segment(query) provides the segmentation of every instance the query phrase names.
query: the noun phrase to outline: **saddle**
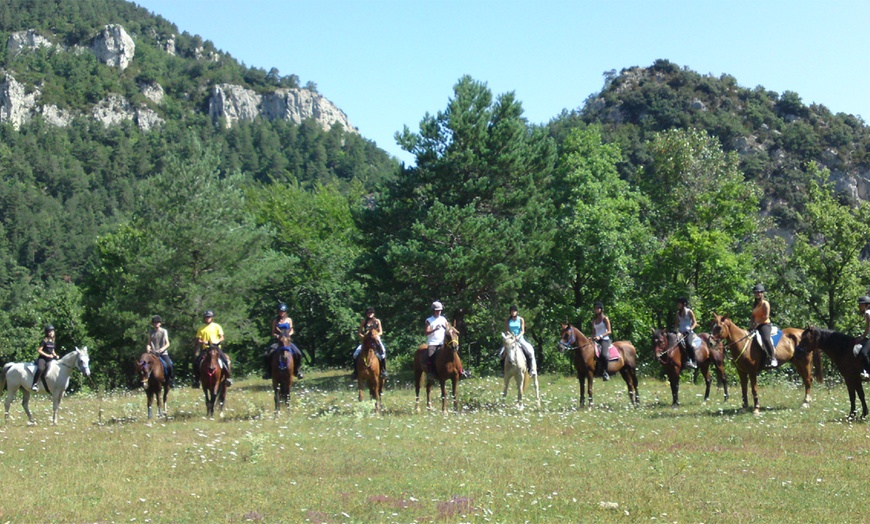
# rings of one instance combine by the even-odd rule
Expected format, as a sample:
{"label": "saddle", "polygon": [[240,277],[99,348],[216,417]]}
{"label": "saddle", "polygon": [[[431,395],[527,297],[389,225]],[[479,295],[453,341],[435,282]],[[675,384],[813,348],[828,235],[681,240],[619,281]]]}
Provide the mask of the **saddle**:
{"label": "saddle", "polygon": [[[771,326],[771,340],[775,349],[783,335],[783,332],[776,326]],[[755,341],[757,342],[759,346],[763,347],[763,341],[760,333],[756,330],[754,334]]]}
{"label": "saddle", "polygon": [[[608,349],[608,356],[607,354],[608,361],[614,361],[619,360],[620,356],[619,351],[615,344],[611,344],[611,345]],[[596,342],[595,345],[595,357],[600,359],[601,353],[601,348],[600,344]]]}

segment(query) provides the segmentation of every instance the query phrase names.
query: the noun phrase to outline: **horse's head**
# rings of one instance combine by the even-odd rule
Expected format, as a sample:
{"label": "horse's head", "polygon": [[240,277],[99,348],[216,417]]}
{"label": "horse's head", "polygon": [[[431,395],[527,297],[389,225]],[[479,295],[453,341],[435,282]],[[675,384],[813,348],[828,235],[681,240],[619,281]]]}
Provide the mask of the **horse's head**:
{"label": "horse's head", "polygon": [[502,332],[501,335],[503,339],[504,346],[507,347],[511,346],[517,342],[518,338],[511,333],[506,333]]}
{"label": "horse's head", "polygon": [[710,331],[711,335],[717,339],[730,339],[731,334],[730,329],[731,323],[727,316],[721,316],[713,312],[712,315],[713,318]]}
{"label": "horse's head", "polygon": [[137,362],[136,367],[137,375],[139,379],[143,384],[147,382],[150,377],[153,368],[151,365],[151,360],[149,357],[149,353],[144,353]]}
{"label": "horse's head", "polygon": [[652,337],[653,345],[654,349],[656,349],[658,353],[668,350],[669,338],[666,329],[662,328],[663,329],[656,329],[652,330]]}
{"label": "horse's head", "polygon": [[577,343],[577,339],[575,333],[575,328],[569,323],[560,323],[560,337],[559,346],[561,351],[563,352],[570,349],[574,349]]}
{"label": "horse's head", "polygon": [[283,330],[283,329],[279,331],[278,337],[280,345],[283,347],[289,347],[292,342],[292,337],[291,337],[289,329]]}
{"label": "horse's head", "polygon": [[89,360],[88,349],[86,346],[81,348],[76,347],[75,351],[77,356],[77,366],[78,368],[84,376],[89,377],[90,375]]}
{"label": "horse's head", "polygon": [[809,351],[813,351],[817,348],[821,333],[820,329],[817,327],[807,325],[802,334],[798,347],[802,347]]}
{"label": "horse's head", "polygon": [[451,349],[455,351],[458,350],[459,342],[459,333],[453,325],[448,323],[445,331],[444,346]]}

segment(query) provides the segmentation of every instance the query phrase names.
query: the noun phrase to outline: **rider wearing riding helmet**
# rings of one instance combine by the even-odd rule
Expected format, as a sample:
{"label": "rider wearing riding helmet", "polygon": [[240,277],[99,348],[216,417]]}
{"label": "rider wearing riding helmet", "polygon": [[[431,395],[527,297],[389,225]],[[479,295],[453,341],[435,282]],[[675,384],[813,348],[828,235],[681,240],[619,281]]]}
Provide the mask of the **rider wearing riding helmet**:
{"label": "rider wearing riding helmet", "polygon": [[46,371],[51,360],[59,358],[55,351],[55,329],[50,323],[44,327],[44,336],[37,349],[38,355],[31,391],[38,391],[38,380]]}
{"label": "rider wearing riding helmet", "polygon": [[200,365],[205,351],[211,345],[216,345],[218,348],[218,353],[220,360],[225,364],[227,378],[226,385],[231,387],[232,383],[230,378],[231,370],[231,362],[229,358],[221,349],[220,345],[224,340],[224,334],[221,326],[213,321],[214,315],[213,310],[207,310],[203,313],[204,325],[197,331],[196,338],[196,357],[194,363],[194,373],[193,388],[199,388],[199,377]]}
{"label": "rider wearing riding helmet", "polygon": [[681,343],[685,350],[687,355],[686,368],[696,369],[697,365],[694,344],[694,329],[697,325],[696,319],[692,310],[688,308],[688,299],[684,297],[677,298],[678,307],[674,326],[683,337]]}
{"label": "rider wearing riding helmet", "polygon": [[173,373],[173,364],[167,351],[170,345],[168,333],[166,329],[162,327],[162,319],[160,315],[154,315],[152,318],[152,329],[149,330],[147,336],[147,351],[157,356],[161,361],[164,367],[166,379],[171,388],[172,385]]}
{"label": "rider wearing riding helmet", "polygon": [[865,322],[865,328],[862,337],[858,343],[862,345],[859,355],[859,361],[863,368],[860,375],[862,381],[866,381],[870,380],[870,296],[865,295],[860,297],[858,301],[859,310]]}
{"label": "rider wearing riding helmet", "polygon": [[609,375],[607,371],[609,363],[609,349],[611,345],[611,326],[609,318],[603,312],[603,303],[597,300],[594,304],[594,315],[592,319],[592,326],[593,340],[600,345],[600,352],[596,367],[596,374],[600,374],[604,381],[609,381]]}
{"label": "rider wearing riding helmet", "polygon": [[778,362],[775,355],[775,351],[771,336],[772,325],[770,319],[770,304],[765,298],[765,287],[759,283],[754,286],[752,290],[755,296],[755,301],[752,311],[752,318],[750,324],[751,329],[756,329],[761,336],[763,344],[763,348],[766,354],[768,361],[767,367],[774,368],[778,367]]}
{"label": "rider wearing riding helmet", "polygon": [[[361,339],[365,337],[367,333],[372,332],[376,334],[378,343],[377,354],[380,364],[380,373],[381,377],[387,377],[385,358],[386,354],[386,350],[381,337],[383,333],[383,325],[381,321],[375,317],[375,309],[372,307],[368,307],[358,328],[358,334]],[[362,344],[359,344],[353,353],[353,368],[352,379],[358,378],[357,369],[357,364],[362,348]]]}
{"label": "rider wearing riding helmet", "polygon": [[[434,358],[436,353],[443,345],[448,324],[446,319],[442,314],[443,306],[439,300],[432,303],[432,315],[426,319],[424,333],[427,337],[428,355],[428,361],[430,369],[434,367]],[[470,378],[471,374],[463,369],[460,363],[460,379]]]}
{"label": "rider wearing riding helmet", "polygon": [[[525,325],[523,317],[518,315],[518,308],[515,304],[509,308],[509,316],[506,321],[506,327],[507,331],[515,336],[520,344],[529,362],[529,376],[537,376],[537,371],[535,355],[533,346],[529,342],[524,339]],[[498,354],[503,365],[505,356],[505,349],[503,346]]]}
{"label": "rider wearing riding helmet", "polygon": [[[288,315],[288,306],[284,303],[280,303],[277,312],[277,316],[272,320],[271,335],[274,340],[264,355],[264,360],[265,372],[263,376],[264,379],[269,379],[271,374],[270,363],[272,353],[279,349],[281,336],[291,336],[295,332],[292,319]],[[294,359],[294,374],[297,378],[302,379],[303,375],[301,371],[302,355],[301,351],[294,343],[290,342],[288,347],[290,348]]]}

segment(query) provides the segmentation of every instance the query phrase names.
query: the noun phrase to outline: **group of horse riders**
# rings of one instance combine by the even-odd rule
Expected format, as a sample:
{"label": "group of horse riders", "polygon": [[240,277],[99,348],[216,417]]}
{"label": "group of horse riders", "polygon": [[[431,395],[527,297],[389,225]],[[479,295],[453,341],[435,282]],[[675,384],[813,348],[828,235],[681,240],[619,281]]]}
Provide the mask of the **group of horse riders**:
{"label": "group of horse riders", "polygon": [[[775,369],[778,365],[771,336],[770,305],[765,297],[766,289],[762,284],[756,284],[752,289],[755,299],[751,312],[750,329],[759,333],[767,360],[765,367]],[[203,315],[204,323],[196,333],[193,388],[199,387],[198,370],[205,349],[212,345],[217,346],[228,377],[231,370],[231,360],[219,348],[224,339],[222,327],[214,321],[214,311],[206,310]],[[272,324],[271,334],[276,340],[264,354],[266,373],[264,378],[269,378],[269,362],[272,352],[280,350],[291,351],[296,364],[294,368],[297,377],[301,378],[301,352],[288,338],[294,331],[292,319],[288,316],[286,304],[281,303]],[[681,297],[677,299],[677,309],[674,328],[680,335],[679,343],[687,358],[686,367],[694,369],[697,365],[694,347],[694,329],[699,325],[686,297]],[[603,302],[595,302],[591,326],[593,340],[598,343],[600,350],[596,363],[596,374],[608,381],[607,365],[612,331],[610,320],[604,313]],[[166,371],[166,378],[172,383],[173,365],[168,352],[170,344],[168,332],[162,325],[162,318],[156,314],[152,319],[152,327],[147,334],[147,351],[159,357]],[[432,303],[432,315],[425,320],[424,334],[427,338],[428,355],[431,362],[435,354],[442,346],[448,322],[442,314],[443,306],[439,300]],[[861,380],[870,380],[870,295],[858,297],[858,309],[865,323],[864,331],[856,347],[862,367]],[[38,356],[31,389],[36,392],[39,379],[43,376],[50,362],[58,358],[55,348],[55,328],[49,324],[44,327],[44,335],[37,349]],[[382,376],[386,378],[386,349],[381,337],[384,332],[383,323],[376,317],[374,307],[368,307],[357,330],[361,339],[373,332],[377,341],[377,352]],[[516,337],[529,362],[530,376],[536,376],[537,370],[534,348],[524,339],[525,321],[518,313],[518,306],[511,305],[506,323],[506,330]],[[352,354],[355,363],[362,348],[360,343]],[[504,348],[500,348],[499,359],[504,360]],[[460,370],[463,379],[471,375],[464,370]],[[355,365],[353,378],[357,378]],[[226,385],[232,385],[229,377]]]}

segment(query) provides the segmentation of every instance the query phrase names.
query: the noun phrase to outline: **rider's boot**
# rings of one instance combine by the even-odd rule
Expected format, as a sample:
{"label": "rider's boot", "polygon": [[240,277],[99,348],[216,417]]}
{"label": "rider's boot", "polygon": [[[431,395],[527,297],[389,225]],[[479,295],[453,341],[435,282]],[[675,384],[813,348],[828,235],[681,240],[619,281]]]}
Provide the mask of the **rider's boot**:
{"label": "rider's boot", "polygon": [[263,356],[264,372],[262,376],[263,379],[267,379],[271,378],[270,359],[271,361],[271,352],[267,351]]}
{"label": "rider's boot", "polygon": [[351,379],[356,380],[358,379],[358,369],[357,369],[360,356],[358,356],[353,359],[353,369],[351,377]]}
{"label": "rider's boot", "polygon": [[387,378],[387,372],[386,367],[385,358],[379,358],[380,368],[380,377],[383,378]]}
{"label": "rider's boot", "polygon": [[690,369],[697,369],[697,363],[694,348],[688,346],[686,349],[687,358],[686,367]]}
{"label": "rider's boot", "polygon": [[294,361],[294,374],[298,380],[304,378],[303,374],[301,370],[301,366],[302,362],[301,355],[293,355]]}
{"label": "rider's boot", "polygon": [[34,374],[33,384],[32,382],[31,390],[35,392],[38,391],[38,383],[41,373],[39,368],[37,365],[37,368]]}
{"label": "rider's boot", "polygon": [[197,390],[200,386],[200,380],[199,373],[201,361],[201,355],[195,358],[193,366],[193,372],[192,387]]}
{"label": "rider's boot", "polygon": [[609,381],[610,377],[607,371],[608,365],[608,360],[606,355],[604,355],[599,358],[599,362],[601,370],[601,376],[604,381]]}

